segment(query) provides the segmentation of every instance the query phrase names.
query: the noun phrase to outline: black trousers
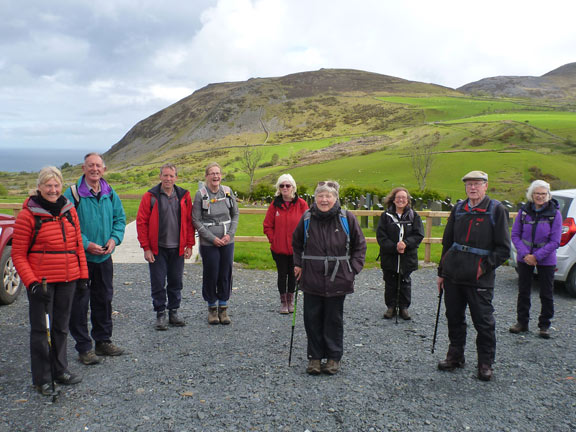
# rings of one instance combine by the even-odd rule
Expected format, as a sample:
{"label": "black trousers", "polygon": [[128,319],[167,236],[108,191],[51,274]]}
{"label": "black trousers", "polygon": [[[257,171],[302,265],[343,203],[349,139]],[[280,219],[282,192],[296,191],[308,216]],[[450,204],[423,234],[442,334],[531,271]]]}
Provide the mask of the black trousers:
{"label": "black trousers", "polygon": [[387,270],[382,271],[385,284],[385,302],[387,307],[392,308],[396,308],[397,298],[399,299],[399,309],[407,309],[411,304],[411,272],[405,274],[401,274],[400,285],[400,292],[398,297],[398,273]]}
{"label": "black trousers", "polygon": [[343,338],[344,334],[343,325],[343,308],[345,296],[327,297],[318,296],[304,293],[304,306],[303,311],[304,323],[308,341],[307,346],[307,355],[309,359],[331,359],[339,361],[343,354]]}
{"label": "black trousers", "polygon": [[54,373],[56,377],[68,370],[67,353],[67,341],[70,316],[76,285],[76,281],[71,282],[47,284],[52,296],[47,306],[33,297],[28,292],[29,306],[31,368],[33,385],[40,385],[51,382],[51,371],[45,313],[47,308],[50,319],[50,330],[52,349],[52,359],[54,363]]}
{"label": "black trousers", "polygon": [[[554,303],[553,299],[554,279],[555,266],[545,266],[537,265],[538,273],[539,292],[541,304],[541,310],[538,322],[538,327],[542,329],[546,329],[550,327],[552,319],[554,315]],[[530,319],[531,296],[531,292],[534,269],[534,266],[530,266],[522,262],[518,262],[517,268],[519,277],[518,282],[517,317],[518,323],[527,327]]]}
{"label": "black trousers", "polygon": [[161,312],[167,308],[170,310],[178,309],[181,303],[183,283],[184,256],[179,255],[179,248],[167,248],[159,247],[158,255],[155,256],[155,262],[149,264],[151,284],[151,294],[154,311]]}
{"label": "black trousers", "polygon": [[444,283],[444,296],[448,326],[448,334],[450,342],[449,350],[454,356],[463,355],[466,342],[467,325],[466,320],[466,309],[468,305],[474,326],[477,332],[476,345],[477,349],[478,363],[492,365],[495,359],[496,345],[494,310],[492,303],[494,287],[482,288],[474,286],[456,284],[445,278]]}
{"label": "black trousers", "polygon": [[272,252],[272,256],[276,264],[278,276],[277,281],[278,290],[280,294],[293,293],[295,292],[296,279],[294,273],[294,268],[293,255],[275,254],[277,253]]}
{"label": "black trousers", "polygon": [[[76,342],[75,348],[79,354],[92,350],[92,339],[96,342],[110,342],[113,330],[112,313],[113,285],[113,262],[111,257],[101,263],[88,262],[89,278],[88,290],[76,292],[70,319],[70,332]],[[88,314],[90,308],[91,333],[88,329]]]}

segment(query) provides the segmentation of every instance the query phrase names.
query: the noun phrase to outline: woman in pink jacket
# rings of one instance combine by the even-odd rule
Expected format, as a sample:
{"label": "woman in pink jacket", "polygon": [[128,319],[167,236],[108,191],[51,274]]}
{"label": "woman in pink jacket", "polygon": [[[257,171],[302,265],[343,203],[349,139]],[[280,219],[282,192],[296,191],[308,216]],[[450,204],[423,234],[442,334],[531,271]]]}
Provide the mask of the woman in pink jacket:
{"label": "woman in pink jacket", "polygon": [[290,174],[283,174],[277,179],[275,198],[269,207],[263,223],[264,231],[270,243],[272,255],[276,263],[278,274],[277,283],[281,301],[280,314],[287,314],[293,311],[293,302],[295,287],[295,283],[292,242],[292,234],[302,215],[308,208],[308,204],[296,195],[296,182]]}

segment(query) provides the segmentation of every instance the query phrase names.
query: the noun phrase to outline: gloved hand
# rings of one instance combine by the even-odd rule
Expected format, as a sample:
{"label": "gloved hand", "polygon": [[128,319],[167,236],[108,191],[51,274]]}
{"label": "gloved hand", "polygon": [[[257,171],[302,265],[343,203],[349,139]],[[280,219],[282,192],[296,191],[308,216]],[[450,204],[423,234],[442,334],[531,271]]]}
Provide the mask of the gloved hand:
{"label": "gloved hand", "polygon": [[76,285],[76,290],[80,293],[84,293],[88,288],[88,284],[89,280],[87,279],[78,279]]}
{"label": "gloved hand", "polygon": [[51,296],[50,292],[50,288],[48,288],[45,293],[42,286],[39,282],[33,282],[28,288],[31,295],[34,298],[38,301],[47,304],[50,302]]}

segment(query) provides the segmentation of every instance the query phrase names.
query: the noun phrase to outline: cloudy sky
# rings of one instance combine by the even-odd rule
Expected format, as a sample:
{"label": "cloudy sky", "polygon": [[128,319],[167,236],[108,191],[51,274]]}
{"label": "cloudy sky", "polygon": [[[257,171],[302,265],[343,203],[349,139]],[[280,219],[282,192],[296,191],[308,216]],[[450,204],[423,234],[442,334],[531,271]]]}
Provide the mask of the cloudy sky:
{"label": "cloudy sky", "polygon": [[[576,11],[575,1],[493,0],[470,2],[459,0],[174,0],[0,0],[0,171],[16,167],[8,156],[26,151],[30,157],[44,154],[39,149],[65,161],[78,162],[80,155],[93,150],[104,152],[120,139],[134,124],[210,83],[276,76],[322,68],[353,68],[456,88],[467,83],[491,76],[506,75],[539,75],[576,60],[576,32],[573,21]],[[67,149],[68,159],[58,149]]]}

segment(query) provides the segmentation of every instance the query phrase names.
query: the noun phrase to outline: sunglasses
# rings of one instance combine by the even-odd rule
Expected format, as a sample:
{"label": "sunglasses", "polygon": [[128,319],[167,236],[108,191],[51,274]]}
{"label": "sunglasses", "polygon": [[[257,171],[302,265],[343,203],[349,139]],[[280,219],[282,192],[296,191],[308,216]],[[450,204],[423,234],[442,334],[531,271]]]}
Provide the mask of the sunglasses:
{"label": "sunglasses", "polygon": [[279,188],[291,188],[292,185],[290,184],[281,184],[280,183]]}
{"label": "sunglasses", "polygon": [[337,182],[327,181],[320,181],[322,182],[318,182],[317,187],[323,186],[327,186],[334,189],[339,190],[339,185]]}

